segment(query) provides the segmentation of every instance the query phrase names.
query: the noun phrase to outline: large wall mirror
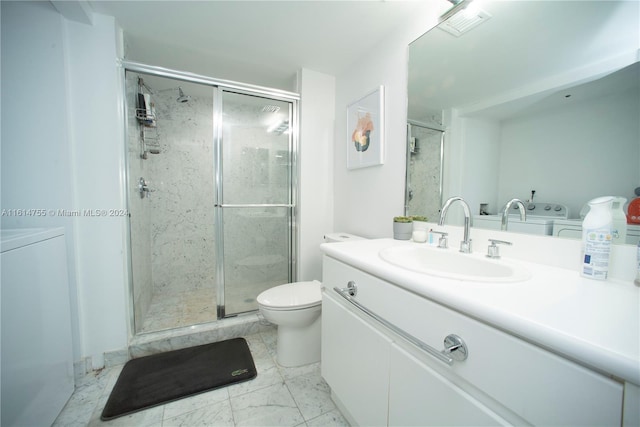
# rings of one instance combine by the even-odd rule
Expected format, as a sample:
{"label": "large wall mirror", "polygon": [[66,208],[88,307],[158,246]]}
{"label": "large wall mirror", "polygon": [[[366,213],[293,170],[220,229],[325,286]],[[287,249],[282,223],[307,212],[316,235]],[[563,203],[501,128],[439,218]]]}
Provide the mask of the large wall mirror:
{"label": "large wall mirror", "polygon": [[[425,34],[409,46],[407,194],[406,208],[411,215],[437,206],[444,198],[460,195],[468,202],[474,212],[474,226],[478,227],[481,214],[490,218],[497,215],[508,200],[519,198],[533,206],[529,221],[545,223],[541,234],[554,235],[552,223],[574,223],[579,227],[586,203],[596,197],[607,195],[625,198],[624,208],[635,198],[634,189],[640,186],[640,69],[638,64],[640,43],[640,1],[539,1],[473,0],[467,8]],[[424,185],[432,195],[436,187],[426,179],[413,179],[416,160],[439,135],[444,135],[443,154],[442,168],[424,176],[441,176],[442,194],[432,198],[430,207],[412,207],[409,198],[420,194]],[[541,209],[546,205],[558,214],[555,218],[546,220]],[[580,237],[579,233],[554,234],[563,237]],[[510,231],[530,232],[514,226]],[[417,145],[420,154],[411,154]]]}

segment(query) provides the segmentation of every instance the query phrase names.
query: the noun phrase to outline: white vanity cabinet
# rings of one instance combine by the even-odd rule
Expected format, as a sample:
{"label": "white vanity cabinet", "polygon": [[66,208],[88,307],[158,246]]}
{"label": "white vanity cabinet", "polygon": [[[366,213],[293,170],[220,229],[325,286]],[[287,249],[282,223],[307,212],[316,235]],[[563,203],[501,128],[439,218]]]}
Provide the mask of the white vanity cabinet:
{"label": "white vanity cabinet", "polygon": [[389,361],[391,340],[348,309],[343,308],[331,295],[323,295],[322,350],[322,373],[326,381],[330,383],[334,394],[339,397],[341,403],[348,411],[353,421],[362,426],[382,426],[387,424],[387,407],[389,384]]}
{"label": "white vanity cabinet", "polygon": [[436,371],[414,354],[394,344],[391,350],[391,357],[388,426],[422,426],[429,425],[440,426],[444,425],[483,426],[510,425],[509,423],[470,394]]}
{"label": "white vanity cabinet", "polygon": [[[325,255],[323,264],[322,373],[338,403],[351,421],[359,425],[576,425],[587,426],[622,425],[623,384],[519,338],[429,300]],[[444,348],[444,337],[454,333],[465,341],[468,359],[447,364],[402,337],[405,332],[438,352]],[[346,287],[349,281],[357,286],[357,294],[351,298],[363,307],[357,307],[333,289]],[[371,313],[401,330],[400,334],[378,321]]]}

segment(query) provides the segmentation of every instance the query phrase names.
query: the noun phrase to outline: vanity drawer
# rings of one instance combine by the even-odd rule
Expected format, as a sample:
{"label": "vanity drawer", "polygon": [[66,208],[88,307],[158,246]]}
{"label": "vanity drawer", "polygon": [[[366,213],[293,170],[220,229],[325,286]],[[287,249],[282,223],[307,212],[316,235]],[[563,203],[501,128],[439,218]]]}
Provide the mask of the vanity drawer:
{"label": "vanity drawer", "polygon": [[[357,289],[355,300],[382,318],[430,346],[439,350],[444,348],[444,338],[451,333],[463,338],[468,350],[468,358],[463,361],[456,361],[450,366],[412,345],[413,352],[422,353],[421,359],[458,384],[471,390],[476,389],[506,408],[518,417],[535,425],[621,425],[623,388],[622,384],[537,346],[361,271],[325,255],[323,266],[323,280],[326,291],[335,293],[332,287],[345,288],[350,280],[356,283]],[[392,340],[406,347],[404,339],[380,325],[388,333]]]}

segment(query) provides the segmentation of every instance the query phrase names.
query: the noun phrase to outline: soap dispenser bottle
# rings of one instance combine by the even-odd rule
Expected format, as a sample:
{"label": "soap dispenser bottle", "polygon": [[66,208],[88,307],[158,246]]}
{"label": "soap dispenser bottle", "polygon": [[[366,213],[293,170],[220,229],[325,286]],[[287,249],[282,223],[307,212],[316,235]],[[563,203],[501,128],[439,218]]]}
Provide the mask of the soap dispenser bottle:
{"label": "soap dispenser bottle", "polygon": [[590,209],[583,221],[582,232],[582,257],[581,272],[582,276],[594,279],[605,280],[608,274],[611,245],[613,237],[612,232],[613,219],[612,212],[612,208],[614,197],[599,197],[588,202]]}

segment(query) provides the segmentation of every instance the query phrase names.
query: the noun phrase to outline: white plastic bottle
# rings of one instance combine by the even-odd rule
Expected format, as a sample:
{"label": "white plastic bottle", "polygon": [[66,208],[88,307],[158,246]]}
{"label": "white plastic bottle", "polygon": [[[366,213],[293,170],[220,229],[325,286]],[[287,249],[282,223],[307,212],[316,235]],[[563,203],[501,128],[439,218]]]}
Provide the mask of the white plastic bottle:
{"label": "white plastic bottle", "polygon": [[583,221],[582,230],[582,255],[581,274],[585,277],[601,280],[605,280],[608,274],[612,237],[612,225],[613,219],[611,211],[614,197],[599,197],[588,202],[590,209]]}
{"label": "white plastic bottle", "polygon": [[625,203],[626,203],[627,199],[623,197],[615,197],[613,201],[612,208],[612,224],[613,244],[626,244],[627,222],[627,218],[624,212],[623,208]]}

